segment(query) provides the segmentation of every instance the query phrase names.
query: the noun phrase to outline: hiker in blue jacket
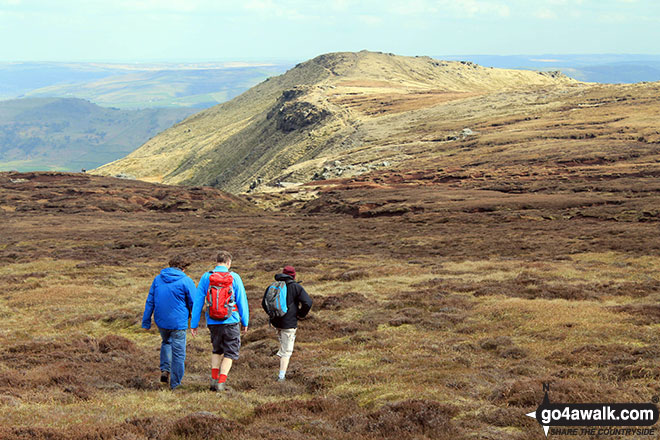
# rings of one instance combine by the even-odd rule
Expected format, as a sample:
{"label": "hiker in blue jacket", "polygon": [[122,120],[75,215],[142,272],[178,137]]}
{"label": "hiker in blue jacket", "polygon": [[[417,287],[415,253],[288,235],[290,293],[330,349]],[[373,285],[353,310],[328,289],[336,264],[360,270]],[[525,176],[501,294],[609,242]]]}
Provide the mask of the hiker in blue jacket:
{"label": "hiker in blue jacket", "polygon": [[164,269],[157,275],[152,283],[146,302],[142,323],[144,329],[150,329],[152,314],[161,336],[160,366],[161,374],[160,380],[163,384],[168,382],[172,390],[179,386],[184,375],[185,369],[184,365],[186,353],[186,334],[188,327],[188,319],[193,308],[193,299],[196,289],[194,281],[183,272],[190,265],[190,261],[183,255],[176,255],[169,262],[169,267]]}
{"label": "hiker in blue jacket", "polygon": [[220,251],[217,256],[217,266],[211,271],[204,274],[199,281],[194,300],[191,324],[191,336],[197,336],[197,329],[210,284],[210,278],[213,272],[229,273],[233,279],[230,289],[233,293],[232,310],[230,316],[223,320],[217,320],[210,317],[208,307],[205,314],[207,323],[210,333],[212,346],[210,391],[225,391],[226,381],[234,360],[238,360],[241,341],[240,322],[243,326],[244,333],[248,331],[249,317],[249,308],[245,289],[241,277],[234,272],[229,272],[232,261],[232,255],[225,251]]}

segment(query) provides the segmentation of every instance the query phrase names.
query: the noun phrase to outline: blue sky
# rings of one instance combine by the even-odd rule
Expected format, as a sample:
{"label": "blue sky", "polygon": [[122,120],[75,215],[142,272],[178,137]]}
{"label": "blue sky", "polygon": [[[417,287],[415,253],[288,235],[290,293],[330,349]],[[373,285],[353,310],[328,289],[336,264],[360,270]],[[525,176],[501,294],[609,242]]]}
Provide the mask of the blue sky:
{"label": "blue sky", "polygon": [[660,54],[660,1],[656,0],[366,0],[329,0],[325,1],[265,0],[226,1],[218,0],[0,0],[0,61],[211,61],[276,59],[289,60],[304,60],[322,53],[337,51],[355,51],[365,49],[407,55],[494,54],[544,54],[623,53]]}

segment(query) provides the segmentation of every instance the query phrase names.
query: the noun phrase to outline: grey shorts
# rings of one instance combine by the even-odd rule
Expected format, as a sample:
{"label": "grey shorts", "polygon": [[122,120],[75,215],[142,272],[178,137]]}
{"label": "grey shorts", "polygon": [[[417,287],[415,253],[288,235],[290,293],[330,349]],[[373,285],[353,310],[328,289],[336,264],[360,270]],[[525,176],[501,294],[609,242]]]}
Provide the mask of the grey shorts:
{"label": "grey shorts", "polygon": [[240,326],[239,322],[234,324],[210,324],[206,326],[210,329],[211,340],[213,347],[213,354],[223,355],[225,357],[234,360],[238,360],[241,342],[240,335]]}
{"label": "grey shorts", "polygon": [[278,327],[277,331],[279,343],[279,349],[276,356],[283,357],[289,357],[293,354],[294,345],[296,334],[296,328],[288,329],[279,329]]}

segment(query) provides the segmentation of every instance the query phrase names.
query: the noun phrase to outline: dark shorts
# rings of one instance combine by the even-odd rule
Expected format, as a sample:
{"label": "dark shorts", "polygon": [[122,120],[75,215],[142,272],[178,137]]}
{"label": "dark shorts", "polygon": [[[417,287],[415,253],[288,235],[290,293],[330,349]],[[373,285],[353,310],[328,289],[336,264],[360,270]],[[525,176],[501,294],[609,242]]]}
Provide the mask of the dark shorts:
{"label": "dark shorts", "polygon": [[240,334],[240,326],[239,322],[234,324],[210,324],[207,326],[210,332],[212,345],[213,345],[213,354],[223,355],[223,356],[236,361],[239,357],[239,351],[241,343]]}

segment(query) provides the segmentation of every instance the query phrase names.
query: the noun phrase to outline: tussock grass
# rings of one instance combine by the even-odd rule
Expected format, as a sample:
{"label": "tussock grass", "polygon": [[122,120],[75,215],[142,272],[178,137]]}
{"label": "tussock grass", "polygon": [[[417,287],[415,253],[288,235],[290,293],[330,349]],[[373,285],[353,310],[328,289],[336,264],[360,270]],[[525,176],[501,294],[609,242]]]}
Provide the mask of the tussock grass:
{"label": "tussock grass", "polygon": [[[522,218],[502,220],[491,212],[461,213],[438,221],[424,213],[398,218],[358,218],[335,216],[231,216],[226,220],[190,213],[76,214],[58,213],[36,221],[34,214],[13,214],[0,240],[0,349],[0,438],[205,438],[232,427],[231,438],[351,438],[528,438],[542,433],[524,414],[535,409],[542,399],[542,382],[550,382],[552,401],[643,401],[660,391],[660,373],[658,257],[650,227],[579,219],[567,225],[551,219],[542,234]],[[206,390],[210,367],[210,343],[207,329],[188,341],[184,387],[176,394],[159,390],[158,353],[160,338],[156,330],[144,331],[139,326],[149,285],[173,252],[190,252],[196,263],[187,271],[195,281],[211,266],[220,238],[236,257],[234,268],[246,283],[251,310],[251,327],[228,381],[231,392],[214,396]],[[260,308],[261,294],[284,264],[293,264],[315,304],[309,319],[301,320],[287,382],[278,385],[274,380],[278,367],[275,336]],[[621,242],[632,250],[611,250],[597,240],[583,240],[578,237],[608,237],[618,227],[627,231]],[[310,237],[331,246],[298,246]],[[63,239],[60,249],[43,247]]]}

